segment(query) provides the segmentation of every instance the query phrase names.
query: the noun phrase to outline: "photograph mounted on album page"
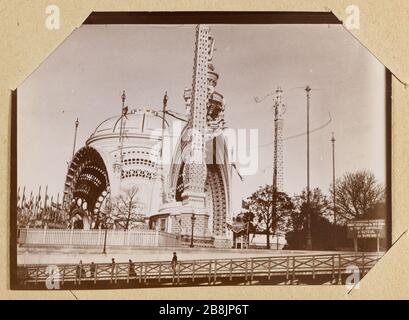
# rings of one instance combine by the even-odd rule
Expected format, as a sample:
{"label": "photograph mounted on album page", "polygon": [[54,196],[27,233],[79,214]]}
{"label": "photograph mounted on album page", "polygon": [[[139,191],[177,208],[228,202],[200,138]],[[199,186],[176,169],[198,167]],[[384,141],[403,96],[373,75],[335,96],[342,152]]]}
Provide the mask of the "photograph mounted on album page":
{"label": "photograph mounted on album page", "polygon": [[343,285],[367,274],[391,246],[390,146],[391,72],[331,14],[291,15],[277,21],[249,13],[248,22],[221,15],[206,20],[206,15],[181,15],[177,21],[164,13],[159,18],[144,17],[144,23],[129,23],[130,12],[113,21],[109,14],[94,12],[57,47],[17,88],[13,96],[13,137],[15,144],[11,218],[11,288],[29,290],[66,289],[120,289],[258,285],[263,286],[308,285]]}

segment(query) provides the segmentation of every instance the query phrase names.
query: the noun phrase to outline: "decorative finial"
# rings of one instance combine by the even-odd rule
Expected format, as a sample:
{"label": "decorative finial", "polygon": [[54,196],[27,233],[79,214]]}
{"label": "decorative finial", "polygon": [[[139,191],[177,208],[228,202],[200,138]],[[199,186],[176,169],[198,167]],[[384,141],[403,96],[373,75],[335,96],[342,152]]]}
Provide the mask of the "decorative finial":
{"label": "decorative finial", "polygon": [[122,100],[122,104],[124,105],[126,97],[125,91],[124,89],[121,97]]}
{"label": "decorative finial", "polygon": [[305,89],[308,94],[311,90],[311,88],[308,84]]}
{"label": "decorative finial", "polygon": [[335,143],[336,140],[334,136],[334,132],[332,132],[332,140],[331,138],[332,143]]}
{"label": "decorative finial", "polygon": [[78,116],[75,122],[75,126],[78,127],[79,123],[79,121]]}

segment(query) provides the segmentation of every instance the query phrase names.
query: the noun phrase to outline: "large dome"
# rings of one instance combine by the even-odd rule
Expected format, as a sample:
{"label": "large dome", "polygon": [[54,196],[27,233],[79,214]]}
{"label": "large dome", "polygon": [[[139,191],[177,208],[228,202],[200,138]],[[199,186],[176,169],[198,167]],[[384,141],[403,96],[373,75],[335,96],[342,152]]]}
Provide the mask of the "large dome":
{"label": "large dome", "polygon": [[[151,135],[156,136],[161,135],[162,123],[162,113],[148,108],[142,109],[131,109],[122,119],[123,130],[123,135],[128,137],[144,135]],[[87,141],[87,145],[99,139],[106,139],[118,137],[120,133],[121,123],[121,118],[119,115],[113,116],[105,120],[98,125]],[[165,120],[165,126],[168,126]]]}

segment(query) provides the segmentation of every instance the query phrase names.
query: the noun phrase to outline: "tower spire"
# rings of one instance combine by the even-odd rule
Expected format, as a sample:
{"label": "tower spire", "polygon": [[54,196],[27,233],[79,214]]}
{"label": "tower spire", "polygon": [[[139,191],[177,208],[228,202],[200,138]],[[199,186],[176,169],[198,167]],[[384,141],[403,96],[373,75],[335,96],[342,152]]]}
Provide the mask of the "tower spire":
{"label": "tower spire", "polygon": [[72,156],[71,161],[73,160],[75,153],[76,146],[77,132],[79,124],[79,121],[78,116],[75,122],[75,128],[74,141],[73,145]]}

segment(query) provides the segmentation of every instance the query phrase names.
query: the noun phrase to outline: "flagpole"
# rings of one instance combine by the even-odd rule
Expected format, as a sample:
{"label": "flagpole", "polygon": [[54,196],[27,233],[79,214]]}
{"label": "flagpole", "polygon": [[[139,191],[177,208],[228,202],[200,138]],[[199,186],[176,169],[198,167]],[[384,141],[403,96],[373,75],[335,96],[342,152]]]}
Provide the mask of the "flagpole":
{"label": "flagpole", "polygon": [[46,215],[47,210],[47,206],[48,194],[47,196],[48,189],[48,185],[46,185],[45,193],[44,204],[43,211],[44,209],[43,216]]}
{"label": "flagpole", "polygon": [[77,132],[79,124],[79,119],[77,118],[75,122],[75,129],[74,140],[72,154],[71,162],[74,158],[76,146],[77,134]]}
{"label": "flagpole", "polygon": [[19,206],[21,210],[24,208],[25,198],[25,185],[23,188],[22,198],[21,196],[20,204]]}
{"label": "flagpole", "polygon": [[36,214],[36,219],[38,219],[38,213],[40,205],[41,195],[41,184],[39,187],[38,197],[37,195],[36,200],[36,204],[35,208]]}
{"label": "flagpole", "polygon": [[164,174],[164,170],[163,163],[164,165],[163,156],[164,158],[163,151],[164,143],[165,123],[165,118],[167,106],[168,97],[167,95],[167,91],[165,91],[165,94],[163,98],[163,108],[162,127],[162,132],[161,149],[160,154],[161,160],[161,171],[162,197],[162,201],[163,205],[166,201],[165,181]]}
{"label": "flagpole", "polygon": [[121,115],[120,128],[120,157],[121,165],[123,162],[123,151],[122,153],[123,147],[123,125],[124,109],[126,96],[125,91],[124,89],[121,97],[122,103]]}
{"label": "flagpole", "polygon": [[17,194],[17,208],[19,208],[20,207],[21,209],[21,201],[19,206],[20,196],[20,187],[18,187]]}
{"label": "flagpole", "polygon": [[56,207],[56,212],[55,219],[53,220],[57,220],[57,216],[59,219],[60,214],[59,207],[59,193],[57,194]]}

